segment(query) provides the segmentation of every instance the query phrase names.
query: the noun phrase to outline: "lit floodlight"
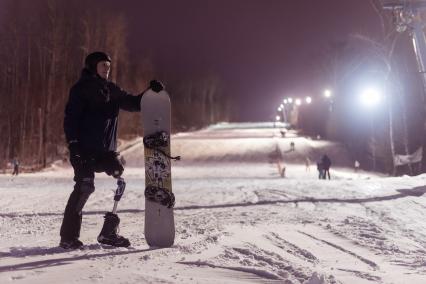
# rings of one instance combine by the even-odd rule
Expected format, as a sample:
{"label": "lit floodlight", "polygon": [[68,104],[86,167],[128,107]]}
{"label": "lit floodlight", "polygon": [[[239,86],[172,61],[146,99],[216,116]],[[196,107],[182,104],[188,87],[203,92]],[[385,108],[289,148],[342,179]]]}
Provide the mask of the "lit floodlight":
{"label": "lit floodlight", "polygon": [[277,115],[276,117],[276,121],[280,121],[281,120],[280,116]]}
{"label": "lit floodlight", "polygon": [[293,101],[294,100],[290,97],[289,99],[288,97],[288,102],[291,104]]}
{"label": "lit floodlight", "polygon": [[284,107],[283,103],[282,105],[281,103],[280,108],[283,109]]}
{"label": "lit floodlight", "polygon": [[276,110],[280,112],[281,110],[282,112],[282,107],[281,109],[280,107]]}
{"label": "lit floodlight", "polygon": [[373,107],[380,103],[380,102],[382,99],[382,95],[380,91],[378,89],[374,88],[366,88],[360,95],[360,97],[361,103],[367,107]]}
{"label": "lit floodlight", "polygon": [[300,99],[296,99],[295,102],[296,105],[300,106],[302,102],[301,101]]}
{"label": "lit floodlight", "polygon": [[332,96],[332,92],[328,89],[327,88],[324,92],[324,96],[327,98],[330,98]]}
{"label": "lit floodlight", "polygon": [[284,104],[287,104],[288,102],[287,98],[286,100],[285,98],[283,101]]}
{"label": "lit floodlight", "polygon": [[312,98],[308,96],[308,98],[307,96],[305,100],[307,104],[310,104],[312,102]]}

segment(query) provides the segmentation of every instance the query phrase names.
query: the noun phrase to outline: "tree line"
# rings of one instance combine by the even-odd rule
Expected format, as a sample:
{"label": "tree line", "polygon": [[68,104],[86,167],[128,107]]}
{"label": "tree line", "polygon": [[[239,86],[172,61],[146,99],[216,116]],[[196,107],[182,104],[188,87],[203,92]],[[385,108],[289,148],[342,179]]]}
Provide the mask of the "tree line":
{"label": "tree line", "polygon": [[[66,155],[66,148],[63,130],[63,114],[70,86],[79,78],[86,54],[98,50],[105,51],[111,55],[112,61],[111,79],[125,89],[137,94],[146,88],[149,81],[160,71],[155,69],[152,60],[148,57],[133,61],[129,60],[129,48],[127,42],[128,24],[124,15],[105,9],[100,9],[99,1],[67,0],[4,0],[0,18],[0,106],[0,131],[3,137],[0,142],[0,169],[4,169],[9,161],[17,156],[21,162],[36,168],[45,167],[51,162]],[[229,115],[229,104],[223,96],[220,79],[212,74],[200,74],[187,80],[179,80],[171,74],[161,79],[166,81],[168,89],[173,89],[173,107],[174,131],[207,125],[219,121],[227,120]],[[119,137],[129,138],[142,134],[140,116],[123,113],[120,118],[119,127]]]}

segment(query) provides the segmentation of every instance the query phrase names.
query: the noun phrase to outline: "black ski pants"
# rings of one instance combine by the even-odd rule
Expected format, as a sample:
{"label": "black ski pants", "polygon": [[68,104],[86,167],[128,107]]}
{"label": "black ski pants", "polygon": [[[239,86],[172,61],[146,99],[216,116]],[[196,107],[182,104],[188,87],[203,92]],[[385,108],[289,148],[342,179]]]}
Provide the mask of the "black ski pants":
{"label": "black ski pants", "polygon": [[95,172],[105,172],[109,175],[112,175],[118,172],[120,176],[124,169],[121,163],[117,157],[117,155],[106,154],[95,158],[91,158],[89,162],[75,164],[77,163],[72,163],[74,170],[74,179],[75,183],[74,188],[68,200],[65,210],[60,232],[61,239],[68,240],[78,239],[80,236],[80,232],[82,221],[83,209],[89,197],[95,190],[94,182]]}

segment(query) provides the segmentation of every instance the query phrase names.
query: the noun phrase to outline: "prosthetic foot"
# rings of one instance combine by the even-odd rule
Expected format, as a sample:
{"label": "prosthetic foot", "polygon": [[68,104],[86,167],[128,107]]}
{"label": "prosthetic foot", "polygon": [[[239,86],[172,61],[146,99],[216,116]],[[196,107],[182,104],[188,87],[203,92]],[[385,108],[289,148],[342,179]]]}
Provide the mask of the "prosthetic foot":
{"label": "prosthetic foot", "polygon": [[130,243],[128,239],[122,236],[118,235],[118,232],[120,220],[116,213],[115,214],[111,212],[107,212],[104,217],[105,219],[103,227],[97,239],[99,243],[113,246],[118,247],[126,247],[130,246]]}
{"label": "prosthetic foot", "polygon": [[118,235],[119,227],[120,220],[116,213],[117,211],[117,206],[124,192],[126,184],[122,178],[118,176],[117,183],[117,187],[114,198],[114,206],[112,212],[107,212],[104,217],[105,218],[103,227],[97,239],[99,243],[100,243],[117,247],[126,247],[130,246],[130,241],[122,236]]}

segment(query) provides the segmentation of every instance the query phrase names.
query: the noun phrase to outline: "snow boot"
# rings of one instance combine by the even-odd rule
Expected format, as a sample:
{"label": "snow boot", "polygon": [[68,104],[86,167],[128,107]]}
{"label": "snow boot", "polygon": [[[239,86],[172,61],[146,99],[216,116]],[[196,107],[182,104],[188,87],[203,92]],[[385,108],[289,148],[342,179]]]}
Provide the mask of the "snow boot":
{"label": "snow boot", "polygon": [[115,214],[111,212],[107,212],[104,217],[105,219],[103,227],[97,239],[99,243],[113,246],[118,247],[126,247],[130,246],[130,243],[128,239],[124,237],[117,234],[118,232],[118,228],[120,221],[119,217]]}
{"label": "snow boot", "polygon": [[77,249],[82,247],[83,245],[83,244],[80,240],[76,239],[67,240],[65,239],[61,239],[59,246],[64,249]]}

